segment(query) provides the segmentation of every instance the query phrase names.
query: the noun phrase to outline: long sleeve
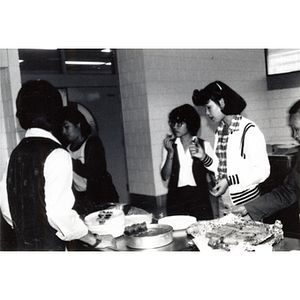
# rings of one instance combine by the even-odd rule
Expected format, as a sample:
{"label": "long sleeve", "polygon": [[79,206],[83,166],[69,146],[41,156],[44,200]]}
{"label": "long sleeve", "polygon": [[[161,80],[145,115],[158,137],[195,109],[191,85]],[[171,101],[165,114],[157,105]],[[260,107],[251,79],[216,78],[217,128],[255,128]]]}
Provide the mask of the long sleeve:
{"label": "long sleeve", "polygon": [[13,226],[11,214],[9,208],[8,197],[7,193],[6,184],[7,173],[8,163],[6,165],[5,171],[3,175],[2,179],[0,183],[0,207],[3,217],[12,228]]}
{"label": "long sleeve", "polygon": [[214,172],[215,175],[217,175],[218,161],[218,159],[211,145],[208,141],[204,141],[205,152],[210,159],[210,162],[212,162],[208,165],[207,166],[204,162],[204,166],[210,171]]}
{"label": "long sleeve", "polygon": [[76,211],[72,209],[75,199],[71,188],[73,179],[72,172],[72,162],[69,153],[62,149],[56,149],[46,159],[44,168],[45,186],[45,194],[46,210],[49,223],[53,228],[57,230],[57,236],[61,239],[67,241],[75,239],[78,239],[87,234],[88,230]]}
{"label": "long sleeve", "polygon": [[85,154],[85,163],[83,164],[78,160],[73,159],[73,168],[74,172],[83,177],[88,179],[93,179],[96,177],[100,177],[106,173],[107,168],[106,164],[105,151],[102,143],[100,139],[95,137],[90,137],[87,141],[86,145]]}
{"label": "long sleeve", "polygon": [[[241,128],[241,130],[229,134],[226,156],[227,154],[227,178],[231,186],[240,186],[232,192],[237,192],[244,189],[255,186],[267,179],[270,173],[270,166],[264,136],[257,126],[249,126],[249,128],[245,134],[245,138],[243,140],[243,131],[246,126]],[[215,143],[217,143],[218,136],[216,134]],[[249,121],[244,120],[243,124]],[[247,123],[253,125],[253,123]]]}
{"label": "long sleeve", "polygon": [[266,148],[266,145],[264,137],[261,131],[257,127],[253,127],[248,130],[246,134],[245,141],[245,145],[244,143],[245,148],[244,153],[246,157],[246,162],[248,160],[247,169],[240,169],[240,174],[238,174],[240,182],[244,185],[258,184],[262,182],[267,179],[270,173],[270,166]]}
{"label": "long sleeve", "polygon": [[103,145],[101,141],[98,137],[90,137],[86,143],[84,154],[85,159],[85,163],[83,164],[78,160],[73,160],[73,169],[75,173],[87,179],[86,196],[87,200],[94,205],[104,202],[118,202],[119,197],[115,187],[112,180],[111,176],[107,170],[107,166],[106,162],[105,151]]}
{"label": "long sleeve", "polygon": [[289,173],[282,184],[268,193],[256,199],[245,204],[247,210],[253,220],[261,220],[284,208],[289,206],[298,201],[299,201],[300,175],[295,169],[290,173]]}

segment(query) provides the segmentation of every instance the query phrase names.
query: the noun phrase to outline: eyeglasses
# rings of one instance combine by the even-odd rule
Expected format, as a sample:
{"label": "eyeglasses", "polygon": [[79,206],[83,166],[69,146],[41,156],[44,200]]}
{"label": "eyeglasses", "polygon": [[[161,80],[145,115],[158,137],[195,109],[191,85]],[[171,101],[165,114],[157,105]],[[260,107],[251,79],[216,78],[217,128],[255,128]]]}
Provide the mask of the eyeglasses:
{"label": "eyeglasses", "polygon": [[177,124],[177,128],[178,126],[179,128],[183,126],[185,123],[186,122],[179,122],[169,121],[169,125],[172,127],[175,127]]}

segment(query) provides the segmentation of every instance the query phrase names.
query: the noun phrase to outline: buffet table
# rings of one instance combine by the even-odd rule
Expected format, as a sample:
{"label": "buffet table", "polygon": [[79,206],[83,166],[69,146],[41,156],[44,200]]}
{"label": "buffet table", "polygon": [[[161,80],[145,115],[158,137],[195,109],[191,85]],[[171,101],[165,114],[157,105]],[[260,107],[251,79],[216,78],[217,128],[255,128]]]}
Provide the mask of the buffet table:
{"label": "buffet table", "polygon": [[294,238],[284,237],[284,238],[281,242],[276,245],[273,246],[273,251],[287,251],[300,250],[300,239]]}
{"label": "buffet table", "polygon": [[[116,239],[117,247],[117,251],[141,251],[145,252],[154,251],[199,251],[197,247],[193,245],[192,238],[186,234],[185,230],[181,230],[177,231],[173,231],[173,242],[165,246],[157,248],[144,250],[139,250],[130,248],[126,246],[124,235]],[[273,246],[273,251],[291,251],[296,250],[300,251],[300,239],[287,237],[285,237],[282,241],[277,244]]]}
{"label": "buffet table", "polygon": [[[199,251],[203,247],[203,251],[208,250],[213,252],[214,250],[208,246],[199,242],[201,241],[197,239],[193,240],[196,232],[190,230],[191,225],[187,225],[182,226],[182,218],[179,227],[177,223],[170,224],[162,222],[169,225],[159,225],[160,221],[170,218],[168,217],[160,219],[161,215],[158,211],[153,211],[150,213],[146,211],[141,212],[141,209],[127,205],[117,206],[118,204],[113,206],[113,210],[117,207],[114,213],[123,211],[125,215],[126,221],[132,221],[131,217],[134,217],[133,228],[137,225],[139,226],[141,216],[146,217],[150,224],[152,218],[153,228],[157,228],[157,226],[168,226],[167,233],[168,238],[158,245],[165,245],[163,246],[157,246],[156,239],[154,245],[152,240],[151,244],[147,244],[139,243],[142,239],[140,235],[136,238],[128,237],[132,234],[125,231],[126,235],[123,235],[124,227],[120,226],[122,231],[114,232],[117,234],[109,233],[115,236],[116,247],[110,248],[104,250],[111,251],[120,251],[124,252],[131,251],[147,252],[160,251]],[[279,226],[281,232],[279,240],[280,242],[274,244],[272,248],[265,248],[265,250],[272,251],[300,251],[300,235],[287,235],[282,239],[284,233]],[[223,218],[229,217],[229,219],[221,220],[227,224],[232,218],[237,218],[229,215]],[[77,249],[77,251],[86,250],[93,250],[92,246],[85,248],[86,244],[82,249]],[[276,240],[277,232],[279,231],[273,231],[274,237]],[[108,208],[104,208],[107,213],[111,213]],[[187,233],[186,226],[190,226],[188,230],[189,234]],[[138,214],[128,214],[133,211]],[[149,224],[148,230],[152,231],[152,230]],[[147,214],[139,215],[139,214],[144,212]],[[138,239],[138,244],[134,244],[134,240],[136,243]],[[99,218],[98,213],[95,218]],[[195,228],[198,229],[198,223]],[[101,235],[100,231],[96,233]],[[101,227],[99,224],[96,228]],[[112,207],[111,203],[108,207]],[[188,218],[196,218],[188,216]],[[137,221],[135,217],[139,217]],[[85,217],[86,222],[88,217]],[[146,239],[150,238],[151,234]],[[225,250],[230,251],[230,248]],[[129,226],[125,228],[132,227],[133,226]],[[221,219],[217,220],[218,223]],[[185,218],[186,216],[180,216]],[[189,224],[195,224],[194,222]],[[173,226],[174,230],[171,230]],[[101,234],[107,234],[106,232]],[[205,248],[209,247],[209,249]]]}

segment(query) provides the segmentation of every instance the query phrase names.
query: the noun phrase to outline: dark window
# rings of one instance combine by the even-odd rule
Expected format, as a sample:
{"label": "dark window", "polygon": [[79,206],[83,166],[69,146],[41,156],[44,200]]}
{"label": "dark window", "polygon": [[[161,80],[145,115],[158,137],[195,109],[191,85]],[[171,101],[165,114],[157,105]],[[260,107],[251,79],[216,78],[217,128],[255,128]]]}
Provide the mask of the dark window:
{"label": "dark window", "polygon": [[60,53],[58,50],[23,49],[19,49],[19,56],[20,66],[21,72],[33,73],[37,73],[37,74],[41,73],[58,74],[62,73],[62,67]]}
{"label": "dark window", "polygon": [[110,49],[58,49],[54,50],[36,49],[19,49],[19,54],[20,66],[22,74],[29,73],[34,73],[38,74],[42,73],[47,74],[91,74],[96,75],[115,74],[114,51]]}

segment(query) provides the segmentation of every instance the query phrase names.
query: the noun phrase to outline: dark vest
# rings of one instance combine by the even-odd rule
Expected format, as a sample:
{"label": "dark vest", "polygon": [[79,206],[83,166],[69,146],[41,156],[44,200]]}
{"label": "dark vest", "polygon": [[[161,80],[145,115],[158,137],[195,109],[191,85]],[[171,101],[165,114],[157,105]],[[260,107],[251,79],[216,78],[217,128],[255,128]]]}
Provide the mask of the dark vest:
{"label": "dark vest", "polygon": [[[193,159],[192,170],[197,187],[199,187],[203,193],[204,198],[209,196],[208,192],[207,175],[208,171],[204,166],[202,162],[198,159]],[[178,184],[180,165],[178,155],[177,146],[174,142],[173,146],[174,148],[174,154],[171,174],[168,187],[169,191],[168,193],[171,197],[172,193],[176,193],[176,189],[178,185]],[[201,139],[199,139],[200,143],[200,144],[204,149],[204,141]]]}
{"label": "dark vest", "polygon": [[56,231],[49,225],[46,214],[45,193],[44,189],[45,183],[45,179],[43,173],[45,160],[54,149],[63,147],[51,139],[36,137],[31,137],[22,140],[12,153],[9,163],[7,178],[7,188],[9,205],[17,241],[17,246],[18,250],[36,250],[40,251],[45,250],[65,250],[65,243],[55,235]]}

